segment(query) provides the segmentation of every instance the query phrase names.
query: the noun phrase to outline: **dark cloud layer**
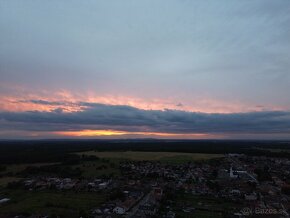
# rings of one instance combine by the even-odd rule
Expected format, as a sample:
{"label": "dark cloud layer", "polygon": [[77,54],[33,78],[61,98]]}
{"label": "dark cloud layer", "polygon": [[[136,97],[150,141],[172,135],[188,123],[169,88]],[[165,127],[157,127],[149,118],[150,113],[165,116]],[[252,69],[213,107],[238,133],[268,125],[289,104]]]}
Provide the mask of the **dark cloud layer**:
{"label": "dark cloud layer", "polygon": [[[290,111],[266,111],[242,113],[220,114],[213,114],[181,111],[175,110],[143,110],[129,106],[117,105],[110,105],[82,102],[81,101],[80,106],[85,106],[85,110],[76,112],[66,113],[61,110],[56,110],[49,112],[32,111],[22,112],[0,112],[0,131],[7,131],[11,130],[28,131],[76,131],[86,129],[108,129],[135,132],[141,131],[148,132],[181,133],[181,134],[192,133],[221,134],[284,134],[290,134]],[[44,104],[61,105],[61,102],[48,102],[32,101]]]}

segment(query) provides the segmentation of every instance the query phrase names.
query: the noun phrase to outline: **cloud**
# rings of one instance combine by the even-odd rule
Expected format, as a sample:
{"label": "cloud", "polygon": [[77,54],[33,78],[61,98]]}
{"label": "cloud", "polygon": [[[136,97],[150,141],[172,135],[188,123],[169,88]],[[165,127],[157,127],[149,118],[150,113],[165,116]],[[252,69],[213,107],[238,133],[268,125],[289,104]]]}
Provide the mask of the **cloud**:
{"label": "cloud", "polygon": [[212,99],[220,99],[224,101],[239,101],[248,104],[255,104],[284,106],[289,100],[288,92],[290,83],[289,43],[290,35],[289,27],[290,15],[289,11],[290,1],[257,0],[245,1],[230,1],[226,0],[212,1],[183,1],[175,0],[166,2],[156,0],[152,1],[123,1],[119,3],[110,1],[91,1],[86,4],[74,0],[69,4],[65,1],[52,1],[23,3],[19,1],[1,1],[0,13],[1,43],[0,53],[1,79],[3,83],[20,83],[32,88],[37,93],[44,89],[49,90],[62,88],[76,92],[90,91],[99,95],[128,96],[132,94],[139,99],[164,99],[174,96],[185,105],[190,105],[190,100],[205,95]]}
{"label": "cloud", "polygon": [[[178,110],[146,110],[124,105],[111,105],[83,102],[79,105],[86,106],[82,111],[64,112],[61,108],[48,112],[33,111],[19,112],[0,112],[0,131],[7,131],[9,130],[54,132],[59,131],[80,131],[85,129],[100,130],[110,129],[110,130],[134,132],[153,132],[183,134],[290,134],[290,111],[265,111],[241,113],[220,114],[216,113],[204,113],[190,112]],[[57,102],[51,102],[53,105]],[[49,102],[44,103],[49,104]]]}

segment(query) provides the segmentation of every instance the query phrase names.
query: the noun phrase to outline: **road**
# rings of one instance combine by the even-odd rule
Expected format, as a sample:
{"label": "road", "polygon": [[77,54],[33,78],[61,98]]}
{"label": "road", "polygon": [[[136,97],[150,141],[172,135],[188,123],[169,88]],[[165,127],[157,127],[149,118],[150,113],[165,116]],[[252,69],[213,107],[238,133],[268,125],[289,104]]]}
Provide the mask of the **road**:
{"label": "road", "polygon": [[131,208],[129,212],[128,211],[125,217],[127,218],[136,217],[134,216],[138,210],[139,206],[144,204],[149,200],[150,196],[153,192],[153,191],[150,192],[143,197],[133,208]]}

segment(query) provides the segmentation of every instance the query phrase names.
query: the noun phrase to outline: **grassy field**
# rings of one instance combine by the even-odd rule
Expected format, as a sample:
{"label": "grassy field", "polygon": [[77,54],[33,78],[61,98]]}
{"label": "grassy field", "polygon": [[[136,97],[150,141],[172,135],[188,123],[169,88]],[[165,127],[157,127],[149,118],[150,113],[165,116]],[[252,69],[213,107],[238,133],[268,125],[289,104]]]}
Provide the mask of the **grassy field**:
{"label": "grassy field", "polygon": [[202,211],[196,210],[196,211],[188,213],[183,212],[179,212],[177,213],[177,217],[182,218],[195,218],[199,217],[206,218],[220,218],[225,217],[220,213],[214,213],[207,211]]}
{"label": "grassy field", "polygon": [[290,149],[280,149],[266,148],[256,148],[256,149],[264,151],[269,151],[273,153],[290,153]]}
{"label": "grassy field", "polygon": [[[180,217],[203,217],[207,218],[213,217],[211,218],[218,217],[223,217],[221,209],[222,211],[229,212],[235,210],[236,212],[237,208],[243,207],[240,204],[232,202],[221,200],[214,198],[203,196],[194,196],[191,194],[187,194],[181,193],[176,196],[175,201],[175,202],[178,206],[175,208],[177,212],[177,216]],[[180,210],[180,204],[181,205],[189,205],[193,207],[197,209],[191,214],[192,213],[186,213]],[[197,208],[203,208],[207,210],[201,210]]]}
{"label": "grassy field", "polygon": [[51,165],[58,164],[56,163],[36,163],[34,164],[12,164],[6,165],[6,170],[0,173],[0,175],[2,174],[11,173],[9,174],[14,175],[22,171],[26,168],[32,166],[32,167]]}
{"label": "grassy field", "polygon": [[0,205],[0,217],[7,214],[11,214],[11,215],[20,213],[25,214],[35,213],[45,215],[61,214],[65,217],[79,217],[79,212],[82,210],[88,211],[93,208],[98,206],[105,201],[106,197],[104,194],[94,193],[86,193],[64,192],[51,192],[47,191],[31,192],[19,190],[10,190],[5,193],[0,193],[0,195],[10,198],[11,200],[10,202],[2,205]]}
{"label": "grassy field", "polygon": [[188,153],[166,152],[138,152],[132,151],[118,152],[112,151],[114,152],[106,152],[92,151],[88,151],[86,152],[81,152],[77,154],[82,155],[91,155],[96,156],[100,158],[115,159],[120,159],[137,160],[135,161],[142,160],[158,161],[171,162],[179,162],[194,161],[207,160],[215,158],[220,158],[224,156],[221,154],[215,154],[193,153]]}
{"label": "grassy field", "polygon": [[0,172],[0,189],[2,186],[2,188],[6,186],[9,182],[17,181],[21,179],[18,174],[19,173],[28,167],[32,166],[36,167],[37,166],[43,166],[57,164],[55,163],[37,163],[33,164],[13,164],[5,165],[6,169],[4,171]]}
{"label": "grassy field", "polygon": [[1,177],[0,180],[0,188],[3,187],[4,187],[9,183],[11,182],[20,180],[22,178],[12,177]]}
{"label": "grassy field", "polygon": [[217,154],[186,153],[164,152],[135,152],[131,151],[121,152],[114,152],[116,151],[108,152],[89,151],[85,152],[76,153],[80,155],[95,156],[100,158],[100,160],[94,161],[86,161],[72,167],[81,169],[82,173],[83,171],[82,176],[86,178],[90,178],[107,175],[108,176],[116,176],[120,175],[120,171],[118,167],[120,161],[125,160],[136,160],[134,161],[142,160],[159,161],[168,163],[172,163],[176,164],[191,161],[209,160],[210,159],[223,157],[223,155]]}
{"label": "grassy field", "polygon": [[73,168],[77,168],[81,169],[82,173],[82,176],[85,178],[93,178],[101,176],[112,176],[112,177],[121,175],[120,174],[120,171],[118,167],[118,162],[113,163],[115,162],[112,161],[108,162],[103,162],[101,160],[97,161],[87,161],[80,163],[82,164],[74,165]]}

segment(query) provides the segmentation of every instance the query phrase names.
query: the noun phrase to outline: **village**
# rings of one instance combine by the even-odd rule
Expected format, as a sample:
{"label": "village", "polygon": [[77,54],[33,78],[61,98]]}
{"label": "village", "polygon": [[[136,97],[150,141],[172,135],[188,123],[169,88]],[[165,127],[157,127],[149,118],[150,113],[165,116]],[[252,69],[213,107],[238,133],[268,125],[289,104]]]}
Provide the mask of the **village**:
{"label": "village", "polygon": [[[289,217],[290,201],[290,161],[285,158],[258,157],[239,154],[228,154],[223,158],[209,161],[193,162],[188,162],[180,164],[170,164],[157,161],[121,161],[118,167],[122,175],[117,178],[96,178],[90,179],[60,178],[41,176],[20,180],[17,187],[32,192],[38,192],[44,190],[54,190],[60,192],[70,191],[79,192],[91,192],[107,194],[107,200],[97,207],[93,208],[88,212],[91,217],[162,217],[166,218],[183,217],[198,217],[199,212],[213,214],[217,217],[253,217],[260,215],[272,217]],[[9,203],[9,199],[2,199],[4,203]]]}

